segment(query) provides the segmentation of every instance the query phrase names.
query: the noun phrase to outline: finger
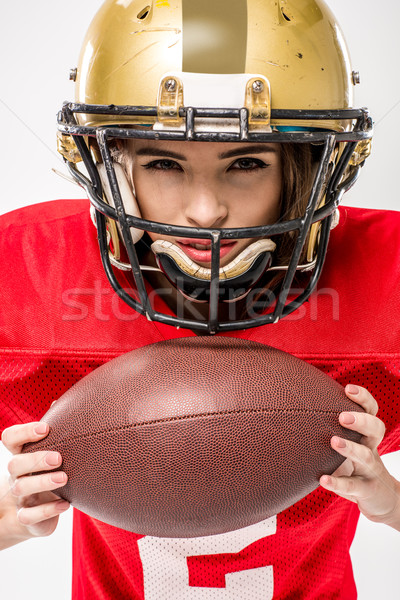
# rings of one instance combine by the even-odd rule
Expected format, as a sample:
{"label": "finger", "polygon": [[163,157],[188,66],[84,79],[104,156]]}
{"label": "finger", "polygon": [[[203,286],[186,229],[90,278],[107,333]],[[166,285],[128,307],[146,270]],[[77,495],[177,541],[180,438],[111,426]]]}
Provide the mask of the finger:
{"label": "finger", "polygon": [[11,493],[16,497],[25,496],[42,492],[51,491],[63,486],[67,483],[67,476],[64,472],[58,471],[57,472],[35,476],[22,477],[17,479],[11,489]]}
{"label": "finger", "polygon": [[8,465],[8,470],[12,478],[15,479],[24,475],[41,471],[53,469],[61,465],[62,459],[60,453],[52,451],[38,451],[38,452],[27,454],[17,454],[11,459]]}
{"label": "finger", "polygon": [[379,408],[375,398],[371,395],[369,391],[362,387],[351,384],[348,384],[345,388],[346,395],[353,401],[360,405],[366,412],[374,416],[377,414]]}
{"label": "finger", "polygon": [[379,458],[376,453],[365,445],[357,443],[335,436],[331,440],[331,447],[337,452],[344,457],[350,459],[355,466],[357,475],[360,475],[366,478],[370,478],[375,477],[381,470],[381,463]]}
{"label": "finger", "polygon": [[4,430],[1,439],[5,447],[13,454],[19,454],[22,450],[23,445],[30,442],[35,442],[45,437],[48,433],[49,427],[46,423],[40,422],[15,425]]}
{"label": "finger", "polygon": [[354,472],[354,465],[350,459],[345,459],[342,463],[332,474],[332,475],[337,477],[344,476],[351,476]]}
{"label": "finger", "polygon": [[38,506],[26,508],[26,507],[20,509],[17,513],[17,517],[20,523],[26,526],[30,526],[52,518],[57,516],[68,509],[70,505],[67,501],[62,500],[58,500],[53,502],[42,504]]}
{"label": "finger", "polygon": [[344,412],[339,414],[339,420],[340,424],[348,429],[358,432],[363,436],[362,443],[370,448],[375,449],[381,442],[385,434],[385,426],[383,422],[376,417],[366,413],[348,412]]}
{"label": "finger", "polygon": [[353,476],[351,477],[339,477],[324,475],[318,481],[323,488],[333,492],[342,497],[346,498],[352,502],[356,502],[368,494],[368,490],[367,483],[360,477]]}

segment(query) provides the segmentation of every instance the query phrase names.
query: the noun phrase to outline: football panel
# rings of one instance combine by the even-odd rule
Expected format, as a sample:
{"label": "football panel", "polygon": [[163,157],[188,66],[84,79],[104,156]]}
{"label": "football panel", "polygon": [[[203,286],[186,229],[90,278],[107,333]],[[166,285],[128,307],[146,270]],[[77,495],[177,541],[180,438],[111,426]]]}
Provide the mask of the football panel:
{"label": "football panel", "polygon": [[64,458],[62,467],[69,475],[69,484],[56,492],[90,515],[108,523],[134,532],[161,537],[195,537],[214,534],[241,528],[260,521],[287,508],[317,487],[320,474],[333,472],[344,459],[330,448],[331,435],[344,435],[357,440],[359,436],[340,427],[335,413],[321,413],[298,411],[244,411],[205,418],[179,419],[122,429],[84,437],[58,449]]}

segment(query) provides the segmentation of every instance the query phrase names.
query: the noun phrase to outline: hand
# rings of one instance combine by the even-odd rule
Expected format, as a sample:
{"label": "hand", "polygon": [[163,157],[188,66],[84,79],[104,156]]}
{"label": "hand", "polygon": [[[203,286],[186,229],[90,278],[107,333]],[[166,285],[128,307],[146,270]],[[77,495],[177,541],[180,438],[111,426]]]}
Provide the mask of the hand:
{"label": "hand", "polygon": [[[56,528],[60,514],[69,508],[69,503],[58,498],[52,491],[66,484],[68,475],[61,471],[53,471],[56,467],[61,465],[62,459],[60,453],[43,451],[21,454],[23,445],[29,442],[35,442],[44,438],[49,432],[48,424],[35,422],[21,425],[15,425],[3,431],[2,442],[14,456],[9,463],[8,468],[10,475],[11,494],[15,503],[13,528],[8,527],[9,545],[30,537],[50,535]],[[0,515],[10,511],[10,498],[4,497],[0,502]],[[37,475],[31,475],[36,472],[49,470],[53,472]],[[7,548],[7,539],[2,543],[5,544]]]}
{"label": "hand", "polygon": [[384,437],[385,429],[384,423],[376,417],[378,406],[372,395],[364,388],[352,385],[348,385],[345,390],[348,397],[364,408],[365,413],[353,412],[344,412],[339,415],[339,423],[348,429],[359,432],[362,436],[360,444],[335,436],[331,440],[331,447],[347,459],[342,464],[331,476],[323,475],[320,479],[321,486],[352,502],[357,503],[362,514],[372,521],[384,522],[396,528],[400,528],[400,484],[386,469],[377,451],[378,446]]}

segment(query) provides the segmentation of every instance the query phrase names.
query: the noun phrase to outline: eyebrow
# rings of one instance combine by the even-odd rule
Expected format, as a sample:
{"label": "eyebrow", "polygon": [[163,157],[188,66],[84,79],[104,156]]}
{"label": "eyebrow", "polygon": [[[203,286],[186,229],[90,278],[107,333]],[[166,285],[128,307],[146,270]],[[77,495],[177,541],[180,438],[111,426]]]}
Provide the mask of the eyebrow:
{"label": "eyebrow", "polygon": [[276,148],[270,145],[264,144],[260,144],[256,145],[255,144],[247,146],[233,149],[218,155],[218,158],[222,159],[229,158],[246,154],[276,153],[277,152]]}
{"label": "eyebrow", "polygon": [[137,150],[136,153],[137,156],[152,156],[174,158],[178,160],[186,161],[187,160],[183,155],[176,153],[172,151],[159,149],[155,147],[144,147]]}
{"label": "eyebrow", "polygon": [[[218,159],[224,159],[247,154],[276,153],[277,151],[275,147],[265,144],[260,144],[256,145],[254,144],[243,147],[235,148],[219,154]],[[155,147],[147,146],[137,150],[136,155],[139,156],[152,156],[172,158],[183,161],[187,161],[186,157],[178,153],[168,150],[159,149]]]}

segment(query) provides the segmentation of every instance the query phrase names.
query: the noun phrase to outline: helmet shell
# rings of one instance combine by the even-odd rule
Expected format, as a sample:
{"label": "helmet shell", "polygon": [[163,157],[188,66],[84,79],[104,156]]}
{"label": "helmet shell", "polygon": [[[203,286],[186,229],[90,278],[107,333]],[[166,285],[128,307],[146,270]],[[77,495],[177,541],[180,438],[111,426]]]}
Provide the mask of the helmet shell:
{"label": "helmet shell", "polygon": [[[334,16],[323,0],[200,0],[106,0],[92,21],[83,44],[78,64],[76,86],[76,101],[80,103],[102,105],[157,106],[160,82],[167,72],[178,72],[222,74],[239,73],[260,74],[270,82],[272,109],[301,109],[332,110],[352,108],[352,73],[349,55],[341,30]],[[128,117],[81,114],[79,123],[90,126],[115,122],[124,123],[130,122]],[[319,121],[303,123],[299,120],[291,125],[321,127],[339,130],[347,128],[345,123]],[[214,90],[208,89],[207,93],[211,98]]]}

